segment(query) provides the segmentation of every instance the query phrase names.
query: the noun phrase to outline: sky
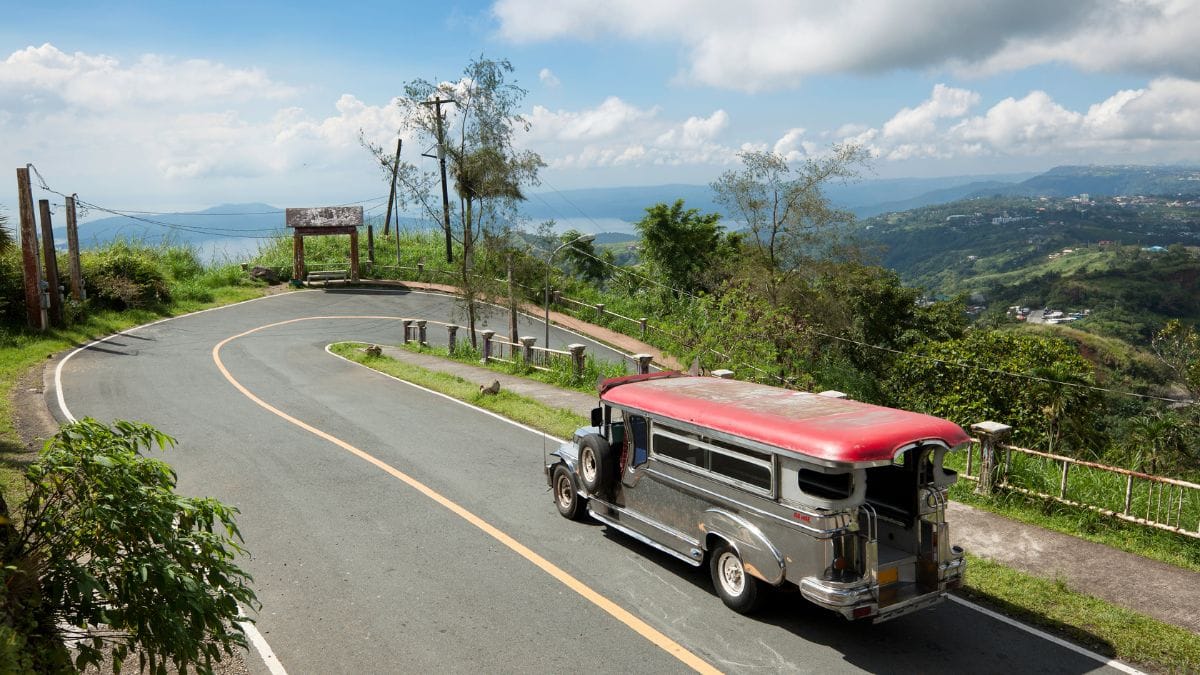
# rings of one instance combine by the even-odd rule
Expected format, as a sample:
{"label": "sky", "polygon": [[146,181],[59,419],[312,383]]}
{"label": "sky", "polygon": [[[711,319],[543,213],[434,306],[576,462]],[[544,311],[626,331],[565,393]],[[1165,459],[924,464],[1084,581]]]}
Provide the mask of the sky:
{"label": "sky", "polygon": [[[881,178],[1043,171],[1061,164],[1198,164],[1200,155],[1200,0],[739,0],[496,0],[492,2],[240,2],[168,3],[59,1],[10,6],[0,26],[0,157],[9,168],[33,164],[51,188],[111,208],[153,211],[188,210],[223,203],[265,202],[279,207],[341,204],[387,194],[387,183],[359,136],[391,148],[404,135],[404,158],[418,163],[425,148],[403,131],[395,99],[410,80],[457,81],[472,58],[509,59],[526,94],[520,108],[531,127],[516,142],[545,159],[541,190],[680,183],[703,184],[739,166],[738,152],[769,149],[796,163],[823,155],[833,143],[859,143],[873,155],[868,175]],[[0,191],[0,212],[16,210],[15,179]]]}

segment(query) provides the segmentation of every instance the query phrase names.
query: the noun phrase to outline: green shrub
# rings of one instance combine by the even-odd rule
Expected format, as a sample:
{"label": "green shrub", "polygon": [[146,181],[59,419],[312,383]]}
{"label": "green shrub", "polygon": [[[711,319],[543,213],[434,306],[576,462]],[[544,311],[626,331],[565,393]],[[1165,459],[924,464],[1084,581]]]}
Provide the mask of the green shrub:
{"label": "green shrub", "polygon": [[246,645],[238,603],[254,606],[257,598],[248,585],[250,577],[233,562],[243,552],[234,518],[237,510],[214,499],[181,497],[175,493],[176,474],[164,461],[143,457],[142,452],[173,445],[173,439],[145,424],[117,421],[111,427],[88,418],[62,427],[25,474],[31,489],[17,511],[24,516],[20,525],[12,524],[0,499],[0,623],[21,635],[0,634],[0,657],[8,646],[24,642],[37,672],[64,671],[64,638],[77,638],[75,668],[98,665],[104,642],[111,643],[114,673],[131,652],[139,653],[139,669],[165,673],[164,664],[170,662],[180,671],[211,672],[211,663]]}
{"label": "green shrub", "polygon": [[0,251],[0,322],[23,322],[25,314],[23,268],[20,250],[15,247],[9,247]]}
{"label": "green shrub", "polygon": [[80,257],[88,296],[100,305],[118,310],[149,307],[169,301],[171,297],[167,281],[154,250],[124,242],[115,242],[103,249],[86,252]]}

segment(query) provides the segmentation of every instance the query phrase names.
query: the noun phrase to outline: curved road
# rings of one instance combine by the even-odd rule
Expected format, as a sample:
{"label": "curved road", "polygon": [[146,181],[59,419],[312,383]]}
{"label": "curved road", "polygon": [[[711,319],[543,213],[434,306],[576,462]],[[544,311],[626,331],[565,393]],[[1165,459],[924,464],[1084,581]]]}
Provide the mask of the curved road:
{"label": "curved road", "polygon": [[[852,624],[807,604],[796,594],[778,596],[761,616],[751,619],[727,611],[712,591],[707,575],[596,525],[569,522],[556,514],[541,472],[543,436],[327,354],[324,346],[340,340],[399,342],[399,317],[461,322],[453,299],[443,295],[396,292],[302,292],[276,296],[146,326],[98,343],[72,356],[61,368],[61,399],[73,416],[146,421],[177,437],[180,445],[163,456],[177,469],[181,493],[213,496],[237,506],[250,558],[243,561],[263,605],[256,624],[288,672],[682,672],[709,667],[728,672],[1095,672],[1113,667],[954,601],[877,626]],[[540,335],[539,322],[523,317],[522,333]],[[555,331],[554,342],[580,342],[580,337]],[[53,388],[47,390],[56,416],[64,417]],[[430,340],[444,339],[444,331],[430,328]],[[503,332],[503,315],[490,319]],[[252,656],[251,669],[267,670]]]}

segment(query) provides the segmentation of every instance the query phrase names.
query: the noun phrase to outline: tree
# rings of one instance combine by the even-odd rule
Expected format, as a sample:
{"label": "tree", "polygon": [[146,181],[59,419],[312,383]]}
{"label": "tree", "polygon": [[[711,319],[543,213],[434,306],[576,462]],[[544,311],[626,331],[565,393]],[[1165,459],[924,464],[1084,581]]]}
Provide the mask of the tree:
{"label": "tree", "polygon": [[[1072,345],[1062,340],[1016,331],[973,330],[956,340],[924,343],[897,357],[885,386],[894,405],[947,418],[963,425],[989,420],[1012,425],[1015,441],[1045,447],[1051,442],[1078,447],[1093,437],[1089,420],[1097,418],[1098,403],[1092,390],[1069,385],[1091,384],[1093,368]],[[1032,378],[1048,376],[1055,378],[1055,382],[1041,382]]]}
{"label": "tree", "polygon": [[853,219],[852,214],[832,207],[821,189],[830,181],[856,178],[870,155],[861,146],[847,144],[833,146],[827,155],[810,158],[794,168],[781,154],[768,151],[744,151],[739,156],[744,167],[740,170],[725,172],[711,185],[718,203],[722,204],[731,218],[746,225],[752,259],[758,269],[767,274],[767,288],[774,302],[779,284],[793,274],[818,251],[822,242],[818,235],[832,226],[847,223]]}
{"label": "tree", "polygon": [[253,607],[257,602],[248,575],[233,562],[236,555],[244,553],[234,518],[237,510],[214,499],[181,497],[175,493],[176,475],[164,461],[142,457],[140,452],[172,445],[175,440],[145,424],[119,421],[107,426],[89,418],[63,427],[25,474],[32,488],[20,507],[20,525],[11,520],[0,498],[0,638],[24,643],[25,664],[0,664],[0,672],[11,672],[22,665],[44,673],[69,669],[69,659],[63,645],[66,638],[78,638],[75,668],[99,664],[103,643],[113,644],[114,671],[133,650],[139,654],[139,668],[164,673],[168,661],[183,673],[187,667],[210,673],[213,662],[247,644],[241,625],[239,603]]}
{"label": "tree", "polygon": [[558,236],[558,241],[562,243],[575,242],[562,249],[562,256],[571,269],[574,275],[594,284],[601,283],[608,279],[615,264],[613,255],[608,250],[601,253],[596,251],[593,240],[577,240],[583,235],[578,230],[570,229]]}
{"label": "tree", "polygon": [[[476,345],[475,329],[478,301],[496,290],[473,270],[474,246],[485,231],[495,233],[512,225],[516,218],[516,205],[524,199],[523,188],[538,184],[538,172],[545,164],[536,152],[515,149],[512,139],[517,130],[528,130],[529,124],[517,111],[526,91],[506,78],[514,70],[508,61],[480,58],[470,61],[459,81],[434,83],[420,78],[408,83],[397,103],[403,113],[404,125],[400,133],[414,135],[438,149],[448,159],[458,203],[453,215],[458,221],[462,254],[457,265],[471,342]],[[416,204],[435,220],[441,221],[440,190],[435,195],[436,175],[401,160],[397,173],[402,204]],[[392,159],[383,148],[363,141],[381,163]],[[437,99],[452,101],[441,106],[427,105]]]}
{"label": "tree", "polygon": [[1200,337],[1192,327],[1184,324],[1177,320],[1172,320],[1152,338],[1151,346],[1156,355],[1174,374],[1177,380],[1185,386],[1193,400],[1200,398]]}
{"label": "tree", "polygon": [[671,205],[660,203],[646,208],[646,216],[634,225],[640,234],[643,258],[655,268],[666,284],[675,289],[690,293],[710,289],[705,276],[723,258],[731,258],[737,251],[741,238],[737,235],[724,236],[720,223],[721,215],[716,213],[701,214],[698,209],[684,209],[684,202],[681,198]]}

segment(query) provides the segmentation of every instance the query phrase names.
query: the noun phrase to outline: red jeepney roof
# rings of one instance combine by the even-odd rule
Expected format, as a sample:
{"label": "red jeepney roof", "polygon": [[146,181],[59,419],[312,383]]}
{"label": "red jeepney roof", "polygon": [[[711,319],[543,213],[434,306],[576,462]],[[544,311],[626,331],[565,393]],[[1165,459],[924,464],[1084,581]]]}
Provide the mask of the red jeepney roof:
{"label": "red jeepney roof", "polygon": [[900,448],[918,441],[938,440],[952,448],[968,441],[969,437],[958,425],[943,419],[918,413],[747,382],[709,377],[683,376],[665,373],[657,376],[621,378],[601,384],[601,399],[608,403],[686,422],[802,455],[836,463],[878,463],[891,460]]}

